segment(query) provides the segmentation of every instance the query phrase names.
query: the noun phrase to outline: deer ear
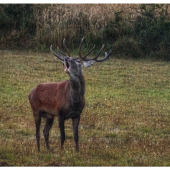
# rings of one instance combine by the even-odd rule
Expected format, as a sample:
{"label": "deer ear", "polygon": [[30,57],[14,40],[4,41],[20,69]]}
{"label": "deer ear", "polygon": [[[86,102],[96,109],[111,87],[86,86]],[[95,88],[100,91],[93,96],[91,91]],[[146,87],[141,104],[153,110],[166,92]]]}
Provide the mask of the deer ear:
{"label": "deer ear", "polygon": [[87,61],[83,61],[83,65],[82,63],[83,67],[89,67],[93,65],[96,61],[94,60],[91,60]]}

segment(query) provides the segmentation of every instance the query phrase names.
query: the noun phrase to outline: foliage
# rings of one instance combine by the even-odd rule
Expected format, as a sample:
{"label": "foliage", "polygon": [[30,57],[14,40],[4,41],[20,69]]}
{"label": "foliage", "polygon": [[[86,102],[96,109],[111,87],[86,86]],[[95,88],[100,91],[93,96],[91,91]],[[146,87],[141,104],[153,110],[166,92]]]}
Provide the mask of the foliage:
{"label": "foliage", "polygon": [[34,21],[32,5],[22,4],[24,5],[14,4],[4,4],[6,5],[1,4],[0,7],[1,8],[0,13],[0,24],[1,40],[5,47],[9,47],[13,46],[13,42],[15,45],[15,42],[17,46],[25,46],[25,44],[24,43],[35,34],[35,25]]}
{"label": "foliage", "polygon": [[170,60],[169,56],[170,48],[170,23],[169,4],[142,4],[138,5],[118,4],[5,4],[1,4],[0,7],[0,48],[23,48],[32,49],[38,51],[49,51],[49,47],[52,43],[56,49],[58,45],[61,50],[64,50],[62,43],[62,39],[66,38],[66,44],[73,53],[77,52],[80,41],[82,37],[85,37],[85,42],[83,45],[83,53],[85,53],[95,45],[96,45],[94,52],[95,54],[101,47],[104,43],[106,52],[111,49],[114,51],[114,55],[118,57],[122,56],[135,58],[150,57],[162,60]]}
{"label": "foliage", "polygon": [[[164,14],[160,13],[160,14],[158,17],[155,13],[155,11],[159,5],[141,5],[142,12],[142,16],[138,17],[136,21],[135,22],[135,37],[138,41],[140,44],[142,51],[146,54],[144,55],[149,55],[154,52],[158,53],[159,51],[160,55],[160,59],[163,59],[169,60],[170,58],[166,56],[164,56],[164,54],[169,52],[170,42],[170,20]],[[162,58],[161,57],[162,54]]]}
{"label": "foliage", "polygon": [[142,51],[141,53],[140,47],[138,42],[132,38],[126,36],[124,37],[123,37],[114,43],[113,47],[113,51],[116,55],[117,53],[117,56],[122,57],[139,58],[142,56]]}

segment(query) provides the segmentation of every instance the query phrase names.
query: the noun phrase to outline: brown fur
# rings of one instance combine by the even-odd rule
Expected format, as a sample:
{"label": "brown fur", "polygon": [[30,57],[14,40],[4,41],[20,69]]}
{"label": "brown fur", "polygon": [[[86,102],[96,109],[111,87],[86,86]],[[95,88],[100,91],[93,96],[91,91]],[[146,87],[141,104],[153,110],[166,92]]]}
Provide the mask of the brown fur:
{"label": "brown fur", "polygon": [[59,118],[59,122],[61,137],[61,148],[63,148],[63,144],[65,139],[64,126],[64,120],[70,118],[74,119],[73,120],[73,126],[74,136],[76,147],[77,152],[78,150],[78,126],[80,118],[80,115],[85,105],[85,99],[84,95],[85,91],[85,86],[84,77],[81,72],[81,74],[77,80],[79,81],[76,81],[72,80],[72,79],[57,83],[46,83],[40,84],[33,89],[29,95],[29,99],[31,107],[33,111],[34,118],[36,126],[36,134],[38,150],[40,150],[40,146],[39,142],[40,138],[40,129],[41,117],[47,118],[46,119],[46,124],[44,130],[44,135],[46,143],[47,149],[49,149],[49,145],[48,141],[49,131],[51,129],[53,122],[54,116],[58,116]]}
{"label": "brown fur", "polygon": [[69,80],[57,83],[46,83],[40,84],[35,88],[33,89],[29,95],[29,100],[34,114],[35,113],[42,111],[48,113],[49,115],[58,116],[58,115],[61,111],[64,115],[66,117],[69,112],[73,110],[77,110],[82,111],[85,105],[84,90],[85,92],[84,78],[82,77],[81,81],[77,83],[72,82]]}
{"label": "brown fur", "polygon": [[40,84],[35,88],[32,91],[29,96],[30,103],[33,111],[34,112],[44,111],[55,116],[58,116],[59,111],[62,110],[68,110],[69,105],[68,102],[67,95],[69,91],[68,89],[69,87],[69,81],[64,81],[60,83],[48,83]]}

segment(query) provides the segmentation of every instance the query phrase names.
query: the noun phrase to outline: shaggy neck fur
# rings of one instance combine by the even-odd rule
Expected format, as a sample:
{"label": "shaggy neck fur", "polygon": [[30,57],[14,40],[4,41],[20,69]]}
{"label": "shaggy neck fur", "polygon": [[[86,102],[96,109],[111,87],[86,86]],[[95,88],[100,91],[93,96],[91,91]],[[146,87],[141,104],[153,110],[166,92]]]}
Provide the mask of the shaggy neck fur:
{"label": "shaggy neck fur", "polygon": [[81,75],[80,73],[79,77],[77,77],[70,73],[69,75],[70,77],[71,94],[69,95],[73,96],[71,98],[71,104],[76,106],[78,107],[82,102],[84,100],[85,86],[85,82],[84,77],[81,71]]}

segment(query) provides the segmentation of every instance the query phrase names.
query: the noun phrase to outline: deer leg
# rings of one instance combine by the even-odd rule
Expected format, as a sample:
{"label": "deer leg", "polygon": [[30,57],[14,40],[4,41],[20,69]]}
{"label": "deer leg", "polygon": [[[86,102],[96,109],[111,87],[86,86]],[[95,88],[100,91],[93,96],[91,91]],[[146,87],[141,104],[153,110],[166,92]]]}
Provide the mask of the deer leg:
{"label": "deer leg", "polygon": [[78,118],[72,118],[73,126],[73,131],[75,144],[75,148],[77,152],[79,151],[78,138],[78,127],[80,119],[80,116],[76,117]]}
{"label": "deer leg", "polygon": [[46,144],[47,149],[51,148],[50,147],[49,144],[49,132],[53,124],[54,118],[46,118],[46,122],[43,132]]}
{"label": "deer leg", "polygon": [[59,124],[61,139],[61,149],[63,149],[63,145],[65,140],[65,136],[64,123],[64,117],[60,115],[59,116]]}
{"label": "deer leg", "polygon": [[40,150],[40,128],[41,120],[41,116],[40,115],[36,115],[35,117],[34,115],[34,118],[36,126],[36,134],[37,146],[39,152]]}

